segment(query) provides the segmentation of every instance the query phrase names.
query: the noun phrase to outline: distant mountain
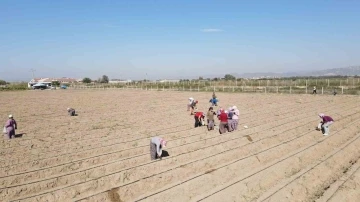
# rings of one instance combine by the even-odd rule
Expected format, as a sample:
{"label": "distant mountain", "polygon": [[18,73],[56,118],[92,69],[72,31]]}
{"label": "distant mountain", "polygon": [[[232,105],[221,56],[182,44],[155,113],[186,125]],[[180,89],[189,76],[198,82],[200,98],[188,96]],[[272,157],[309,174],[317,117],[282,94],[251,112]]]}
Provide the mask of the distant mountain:
{"label": "distant mountain", "polygon": [[341,68],[336,68],[323,70],[304,72],[295,72],[275,73],[271,72],[253,73],[233,74],[234,76],[242,78],[264,78],[285,77],[306,76],[351,76],[360,75],[360,66],[353,66],[349,67]]}
{"label": "distant mountain", "polygon": [[360,66],[353,66],[351,67],[341,68],[337,68],[325,70],[315,71],[309,73],[311,74],[307,76],[333,76],[337,75],[344,76],[351,76],[360,75]]}

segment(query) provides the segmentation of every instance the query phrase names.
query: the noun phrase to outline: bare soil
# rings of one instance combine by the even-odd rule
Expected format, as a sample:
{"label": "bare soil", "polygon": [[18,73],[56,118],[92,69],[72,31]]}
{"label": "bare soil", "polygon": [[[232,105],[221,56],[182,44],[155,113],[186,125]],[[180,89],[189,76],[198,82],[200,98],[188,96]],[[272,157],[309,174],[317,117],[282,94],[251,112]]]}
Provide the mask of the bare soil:
{"label": "bare soil", "polygon": [[[171,201],[299,201],[360,201],[360,98],[355,96],[298,95],[217,93],[221,105],[225,108],[236,105],[240,111],[239,130],[221,135],[216,131],[207,131],[206,127],[194,128],[194,119],[186,109],[189,96],[199,100],[199,108],[203,113],[207,111],[212,93],[128,90],[110,89],[108,90],[66,90],[44,91],[9,92],[0,93],[0,113],[5,124],[8,114],[13,114],[18,123],[17,138],[10,141],[3,139],[0,143],[0,201],[107,201],[111,202],[142,201],[166,202]],[[150,161],[149,146],[150,136],[162,136],[168,141],[167,156],[155,161]],[[330,128],[330,136],[325,136],[314,128],[320,120],[316,115],[321,112],[332,116],[336,121]],[[78,116],[69,117],[66,110],[67,106],[75,108]]]}

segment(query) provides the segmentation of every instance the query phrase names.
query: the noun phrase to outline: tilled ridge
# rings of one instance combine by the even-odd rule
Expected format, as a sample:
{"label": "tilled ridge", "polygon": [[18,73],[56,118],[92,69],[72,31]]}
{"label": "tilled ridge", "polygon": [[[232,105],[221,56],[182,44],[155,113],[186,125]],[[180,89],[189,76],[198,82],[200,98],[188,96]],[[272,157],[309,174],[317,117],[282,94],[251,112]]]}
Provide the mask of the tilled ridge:
{"label": "tilled ridge", "polygon": [[[264,165],[275,162],[282,156],[286,156],[286,154],[290,153],[294,150],[306,148],[309,145],[316,145],[323,136],[315,135],[316,133],[311,132],[307,135],[303,135],[298,138],[296,137],[289,140],[282,141],[276,146],[271,147],[262,152],[252,152],[252,155],[240,161],[236,161],[231,164],[221,166],[221,169],[217,169],[213,168],[209,174],[205,173],[195,179],[192,179],[177,187],[173,186],[172,190],[167,190],[158,194],[152,195],[150,194],[151,197],[147,198],[144,195],[137,200],[144,199],[147,201],[187,201],[194,197],[193,201],[204,199],[212,193],[224,193],[224,195],[231,193],[235,194],[239,192],[239,186],[236,192],[232,192],[226,191],[226,184],[231,184],[235,178],[244,179],[253,175],[251,174],[253,170],[263,169]],[[261,184],[266,182],[266,184],[260,186],[265,190],[265,185],[270,182],[260,181]],[[342,120],[341,123],[346,123],[350,118],[346,120]],[[256,180],[251,183],[256,184],[260,182]],[[197,196],[198,193],[204,193],[204,195]],[[263,145],[272,146],[267,143]],[[212,198],[207,201],[216,200]],[[221,184],[225,186],[225,188],[222,188]],[[236,200],[245,200],[244,198]],[[240,174],[240,178],[236,176]],[[252,180],[246,180],[250,182]],[[242,185],[244,183],[238,183]],[[226,199],[225,195],[223,199]],[[249,198],[245,199],[249,201]]]}
{"label": "tilled ridge", "polygon": [[[270,166],[265,170],[257,173],[249,177],[241,179],[232,183],[227,186],[220,192],[216,191],[208,197],[200,199],[203,201],[211,201],[221,197],[225,200],[239,200],[239,199],[247,201],[254,200],[261,196],[260,201],[264,200],[268,200],[265,191],[267,190],[271,193],[275,191],[276,193],[276,188],[272,188],[275,186],[282,182],[285,183],[297,174],[305,170],[310,164],[319,162],[322,157],[332,151],[335,147],[347,146],[355,140],[359,143],[359,136],[354,133],[358,128],[352,125],[347,128],[343,129],[337,133],[334,133],[330,136],[321,138],[319,141],[299,150],[277,163]],[[226,195],[226,193],[234,193],[231,195]],[[239,192],[231,192],[236,189]],[[330,143],[332,147],[328,147]],[[261,195],[265,195],[264,199]],[[353,123],[355,124],[359,122],[358,121]]]}
{"label": "tilled ridge", "polygon": [[[116,173],[112,175],[101,177],[104,178],[115,179],[120,178],[118,179],[123,179],[122,175],[126,175],[125,179],[129,179],[128,172],[138,175],[137,170],[143,172],[144,168],[137,168],[135,167],[130,170],[126,170],[119,173]],[[79,176],[75,178],[74,177],[68,178],[71,179],[75,179],[84,180],[88,178],[96,178],[98,172],[83,172],[83,175]],[[188,161],[188,159],[194,159],[202,155],[198,155],[199,152],[195,152],[189,153],[190,157],[185,157],[187,156],[182,157],[181,161]],[[68,181],[63,181],[63,182],[56,179],[56,181],[54,181],[49,184],[49,182],[45,184],[45,181],[43,187],[47,189],[48,186],[54,187],[55,186],[59,186],[57,185],[60,181],[63,185],[64,182],[67,183]],[[87,183],[81,185],[82,188],[88,186],[92,187],[91,182],[87,182]],[[120,167],[114,165],[113,168],[110,167],[102,168],[107,170],[111,169],[117,169]],[[64,189],[56,191],[57,192],[62,192],[67,190],[69,188],[63,187],[59,187]],[[266,124],[261,127],[260,126],[258,130],[262,130],[266,129]],[[166,166],[160,167],[163,168],[170,167],[168,166],[173,164],[172,163],[168,163],[167,162]],[[174,161],[172,159],[168,159],[161,162],[159,163],[166,163],[165,161]],[[284,124],[292,120],[290,119],[284,119]],[[223,145],[217,145],[218,149],[223,149]],[[82,191],[77,192],[82,195],[86,192]],[[268,128],[269,127],[274,127],[274,124],[269,124]],[[147,167],[151,168],[153,165],[148,164]],[[147,172],[143,174],[148,175],[152,173]],[[103,174],[106,171],[104,170],[99,172]],[[292,121],[296,121],[296,116],[295,118],[294,116]],[[137,159],[128,159],[131,161],[135,161]],[[27,190],[32,194],[33,190]],[[309,115],[303,114],[304,118]],[[213,150],[213,149],[210,149],[210,155]],[[278,122],[277,124],[282,124],[282,122]],[[72,186],[71,190],[75,190]],[[33,186],[32,186],[28,188],[33,188]],[[16,188],[20,190],[20,187]],[[84,187],[85,184],[89,184],[85,186]],[[39,185],[35,185],[39,187],[40,189]],[[110,181],[108,180],[103,180],[106,181]],[[107,187],[105,186],[100,186],[103,187]],[[63,194],[59,194],[59,196],[61,195]],[[96,174],[95,176],[93,175]],[[128,180],[123,180],[126,181]],[[64,196],[67,194],[63,195]]]}

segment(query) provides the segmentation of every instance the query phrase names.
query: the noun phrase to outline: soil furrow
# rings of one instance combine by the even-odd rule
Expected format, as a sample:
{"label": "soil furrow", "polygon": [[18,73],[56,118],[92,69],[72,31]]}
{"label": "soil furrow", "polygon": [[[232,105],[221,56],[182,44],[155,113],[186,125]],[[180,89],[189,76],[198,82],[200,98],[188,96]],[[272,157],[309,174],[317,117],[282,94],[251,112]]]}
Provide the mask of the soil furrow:
{"label": "soil furrow", "polygon": [[[98,181],[102,181],[101,179],[112,177],[108,179],[119,179],[114,181],[118,181],[122,179],[123,179],[124,175],[126,176],[124,181],[121,183],[123,183],[134,177],[139,178],[139,175],[150,175],[149,170],[141,167],[137,167],[135,168],[130,169],[132,170],[128,170],[113,174],[113,175],[106,177],[100,177],[102,178],[95,180]],[[167,159],[160,162],[158,163],[166,165],[160,166],[163,170],[163,168],[171,166],[172,164],[171,162],[174,162],[174,160],[179,161],[178,163],[185,160],[185,163],[187,159],[196,159],[196,156],[198,156],[197,151],[196,151],[189,154],[185,155],[186,158],[184,160],[184,155],[182,158],[178,157],[177,159]],[[84,195],[85,190],[87,190],[90,186],[91,188],[93,182],[88,182],[87,181],[86,186],[84,182],[79,188],[83,189],[78,191],[80,194],[76,196],[80,197],[80,195]],[[210,152],[211,151],[215,150],[215,153],[220,153],[219,149],[223,149],[223,145],[219,145],[217,149],[211,148]],[[66,190],[70,191],[71,190],[75,190],[73,186],[71,189],[63,188],[62,190],[58,190],[61,192]],[[151,165],[147,166],[146,164],[146,167],[152,167]],[[59,196],[63,194],[55,194]],[[238,142],[233,144],[238,145]],[[233,154],[232,153],[231,157],[235,155]],[[204,166],[200,166],[201,169]],[[207,152],[201,152],[204,153],[209,153]],[[214,159],[213,155],[212,158],[210,159]],[[104,187],[103,185],[100,187]]]}

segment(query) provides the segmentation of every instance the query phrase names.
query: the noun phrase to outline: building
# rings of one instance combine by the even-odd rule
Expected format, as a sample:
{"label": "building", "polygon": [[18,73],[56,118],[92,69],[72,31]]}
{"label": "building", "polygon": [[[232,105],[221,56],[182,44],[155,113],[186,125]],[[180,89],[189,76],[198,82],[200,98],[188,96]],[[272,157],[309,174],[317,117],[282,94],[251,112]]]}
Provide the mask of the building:
{"label": "building", "polygon": [[130,83],[133,81],[131,80],[123,80],[117,79],[113,79],[109,81],[110,84],[125,83]]}
{"label": "building", "polygon": [[34,85],[40,83],[42,83],[48,86],[51,86],[51,83],[55,81],[57,81],[61,84],[66,84],[77,83],[78,79],[70,78],[62,77],[64,78],[35,78],[31,80],[28,84],[29,89],[30,88]]}
{"label": "building", "polygon": [[181,81],[179,80],[170,80],[164,79],[166,80],[160,80],[157,82],[164,83],[177,83]]}

